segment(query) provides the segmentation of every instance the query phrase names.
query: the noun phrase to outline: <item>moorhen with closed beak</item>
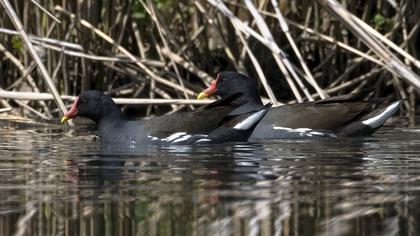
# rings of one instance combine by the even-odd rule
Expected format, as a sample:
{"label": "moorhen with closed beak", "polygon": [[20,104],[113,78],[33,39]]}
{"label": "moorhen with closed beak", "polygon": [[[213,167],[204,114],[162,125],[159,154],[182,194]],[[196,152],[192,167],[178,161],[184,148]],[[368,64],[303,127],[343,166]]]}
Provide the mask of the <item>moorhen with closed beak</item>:
{"label": "moorhen with closed beak", "polygon": [[130,142],[134,144],[147,144],[151,143],[158,144],[164,143],[175,144],[214,143],[241,141],[246,141],[258,122],[262,119],[271,106],[271,104],[266,105],[252,111],[233,116],[224,117],[238,104],[234,101],[241,95],[235,93],[195,111],[174,113],[151,119],[134,121],[128,120],[124,114],[111,98],[100,91],[92,90],[83,92],[77,97],[70,109],[61,120],[62,123],[77,116],[82,116],[91,119],[97,124],[98,128],[99,136],[107,141]]}
{"label": "moorhen with closed beak", "polygon": [[[361,101],[370,91],[365,91],[360,93],[333,97],[317,101],[285,105],[271,108],[259,123],[251,135],[250,139],[293,138],[322,136],[333,137],[344,137],[368,135],[372,134],[385,123],[385,121],[398,111],[401,101],[396,101],[388,105],[384,105],[381,99]],[[227,71],[219,73],[216,79],[211,83],[210,87],[199,94],[197,98],[201,99],[214,95],[220,95],[222,99],[235,94],[241,95],[234,101],[236,108],[232,109],[227,115],[237,115],[258,110],[264,107],[257,89],[257,85],[256,81],[241,73]]]}

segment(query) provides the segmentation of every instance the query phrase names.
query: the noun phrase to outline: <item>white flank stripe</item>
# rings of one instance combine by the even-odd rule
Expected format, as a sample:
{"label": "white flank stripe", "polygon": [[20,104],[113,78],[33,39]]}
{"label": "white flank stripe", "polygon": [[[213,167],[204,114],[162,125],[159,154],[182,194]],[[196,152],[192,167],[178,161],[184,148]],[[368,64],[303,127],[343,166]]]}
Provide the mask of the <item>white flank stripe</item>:
{"label": "white flank stripe", "polygon": [[165,141],[170,142],[186,134],[186,132],[179,132],[172,134],[169,136],[163,139],[161,139],[161,141]]}
{"label": "white flank stripe", "polygon": [[200,139],[195,142],[196,143],[206,142],[210,142],[211,140],[212,139],[204,138],[202,139]]}
{"label": "white flank stripe", "polygon": [[284,130],[288,131],[293,132],[293,129],[291,128],[277,126],[273,126],[273,129],[276,130]]}
{"label": "white flank stripe", "polygon": [[305,137],[303,136],[310,137],[316,136],[329,137],[336,137],[336,135],[332,133],[329,132],[315,131],[309,128],[299,128],[293,129],[291,128],[276,126],[271,127],[275,130],[283,130],[292,133],[296,133],[300,135],[298,136]]}
{"label": "white flank stripe", "polygon": [[318,135],[321,136],[327,134],[325,133],[315,131],[311,131],[313,132],[309,132],[314,135]]}
{"label": "white flank stripe", "polygon": [[192,135],[186,135],[177,139],[172,142],[173,144],[176,143],[180,142],[185,141],[192,137]]}
{"label": "white flank stripe", "polygon": [[313,129],[307,128],[298,128],[293,130],[296,132],[302,132],[307,133],[305,132],[309,132]]}

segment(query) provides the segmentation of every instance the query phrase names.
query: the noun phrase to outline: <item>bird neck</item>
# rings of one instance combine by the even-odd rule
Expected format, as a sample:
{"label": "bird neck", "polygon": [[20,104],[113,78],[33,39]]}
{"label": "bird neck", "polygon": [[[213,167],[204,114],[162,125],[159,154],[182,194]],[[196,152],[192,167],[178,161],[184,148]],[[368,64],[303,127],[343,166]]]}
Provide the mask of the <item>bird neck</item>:
{"label": "bird neck", "polygon": [[98,116],[94,118],[94,120],[97,125],[101,125],[101,123],[119,122],[127,120],[125,115],[116,104],[111,104],[109,105],[104,107],[101,111]]}
{"label": "bird neck", "polygon": [[252,104],[258,106],[263,106],[262,100],[258,94],[251,94],[249,95],[243,95],[238,98],[235,102],[236,103],[239,105]]}
{"label": "bird neck", "polygon": [[263,105],[263,104],[259,95],[257,94],[244,94],[234,101],[234,103],[237,107],[228,114],[228,116],[234,116],[256,111],[262,109]]}

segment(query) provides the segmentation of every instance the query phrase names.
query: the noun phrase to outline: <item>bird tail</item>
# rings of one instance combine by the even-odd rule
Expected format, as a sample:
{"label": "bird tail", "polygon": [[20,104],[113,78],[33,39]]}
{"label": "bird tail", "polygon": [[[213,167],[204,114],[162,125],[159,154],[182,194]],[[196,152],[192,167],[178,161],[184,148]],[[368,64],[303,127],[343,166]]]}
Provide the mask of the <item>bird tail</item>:
{"label": "bird tail", "polygon": [[400,104],[401,104],[403,100],[399,100],[394,102],[387,106],[381,109],[380,109],[376,111],[374,116],[362,120],[362,123],[368,126],[373,129],[376,129],[383,125],[386,121],[387,120],[399,110]]}

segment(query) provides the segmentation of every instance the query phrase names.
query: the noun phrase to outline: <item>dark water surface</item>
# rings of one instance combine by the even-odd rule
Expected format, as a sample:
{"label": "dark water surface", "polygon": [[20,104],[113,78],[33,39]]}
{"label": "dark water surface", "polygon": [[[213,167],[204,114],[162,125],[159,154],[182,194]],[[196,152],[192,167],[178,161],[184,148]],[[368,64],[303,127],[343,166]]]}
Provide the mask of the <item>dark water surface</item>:
{"label": "dark water surface", "polygon": [[212,146],[194,146],[150,147],[139,154],[101,154],[100,142],[88,135],[93,133],[85,131],[69,134],[62,130],[0,128],[0,235],[236,235],[420,235],[420,128],[404,128],[386,127],[370,138],[270,141]]}

